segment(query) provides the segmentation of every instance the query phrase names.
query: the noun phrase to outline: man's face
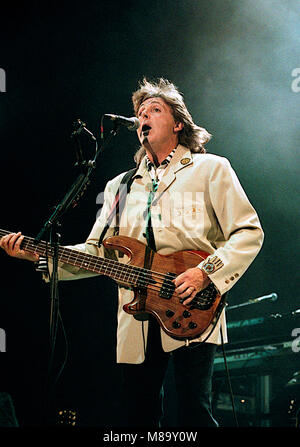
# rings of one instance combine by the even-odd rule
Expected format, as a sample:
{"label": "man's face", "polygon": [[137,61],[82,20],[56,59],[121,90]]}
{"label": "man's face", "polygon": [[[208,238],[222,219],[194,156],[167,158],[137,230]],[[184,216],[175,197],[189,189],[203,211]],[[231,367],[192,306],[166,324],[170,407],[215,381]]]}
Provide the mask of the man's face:
{"label": "man's face", "polygon": [[137,131],[138,137],[142,145],[143,144],[149,143],[153,148],[161,146],[165,146],[169,144],[175,146],[177,143],[178,130],[172,114],[171,107],[162,99],[158,97],[152,97],[154,98],[149,98],[142,103],[138,111],[138,117],[140,121],[140,126]]}

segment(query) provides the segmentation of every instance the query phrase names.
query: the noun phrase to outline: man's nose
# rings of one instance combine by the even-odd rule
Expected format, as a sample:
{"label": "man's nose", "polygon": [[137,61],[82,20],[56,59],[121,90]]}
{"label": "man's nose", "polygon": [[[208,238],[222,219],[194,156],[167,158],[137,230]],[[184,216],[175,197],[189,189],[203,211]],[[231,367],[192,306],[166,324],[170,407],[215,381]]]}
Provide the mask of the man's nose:
{"label": "man's nose", "polygon": [[149,119],[149,115],[148,111],[143,111],[142,113],[142,117],[147,119],[148,117]]}

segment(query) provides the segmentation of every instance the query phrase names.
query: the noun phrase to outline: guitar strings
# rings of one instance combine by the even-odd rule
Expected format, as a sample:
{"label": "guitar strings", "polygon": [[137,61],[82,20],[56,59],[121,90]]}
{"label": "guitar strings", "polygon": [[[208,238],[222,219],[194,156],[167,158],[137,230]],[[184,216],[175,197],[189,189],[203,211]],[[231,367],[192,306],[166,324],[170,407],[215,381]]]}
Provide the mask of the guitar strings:
{"label": "guitar strings", "polygon": [[[175,286],[171,280],[167,279],[165,274],[130,265],[124,264],[117,261],[103,258],[73,249],[62,247],[60,247],[60,261],[70,262],[71,259],[75,263],[80,256],[82,258],[81,267],[84,267],[84,261],[88,261],[86,264],[90,267],[95,267],[100,264],[107,263],[113,264],[110,268],[110,273],[118,274],[120,280],[125,279],[128,281],[129,276],[132,281],[126,282],[130,285],[132,285],[133,278],[137,280],[139,284],[159,293],[163,285],[165,292],[170,292],[174,297],[179,298],[178,294],[173,292]],[[40,253],[44,253],[42,247],[48,244],[44,242],[40,242],[39,246],[37,247],[32,244],[28,246],[33,239],[28,238],[27,247],[33,249],[38,252],[37,248],[41,248]],[[206,303],[205,298],[199,296],[195,298],[195,302],[200,305]],[[126,273],[125,270],[132,270],[125,278],[120,277]],[[157,277],[156,285],[150,283],[153,277]],[[91,269],[89,267],[89,270],[97,272],[97,270]],[[95,258],[92,263],[91,258]],[[66,253],[70,253],[67,256]],[[123,270],[123,272],[119,272]]]}
{"label": "guitar strings", "polygon": [[[85,264],[91,267],[95,267],[99,264],[106,263],[115,264],[111,267],[111,271],[116,272],[119,270],[125,270],[127,269],[133,271],[128,274],[128,276],[132,276],[136,273],[139,275],[143,274],[150,277],[153,275],[159,277],[174,287],[172,281],[166,279],[165,274],[158,272],[153,271],[132,265],[124,264],[114,260],[103,258],[77,250],[64,247],[60,247],[60,258],[64,257],[66,264],[71,260],[75,262],[79,256],[82,258],[81,266],[83,269]],[[33,238],[25,237],[24,236],[23,247],[30,250],[29,251],[36,252],[43,255],[46,249],[47,243],[42,241],[37,245],[35,245]],[[51,252],[51,247],[48,247],[48,253]],[[96,270],[91,269],[91,270],[96,272]],[[4,230],[0,230],[0,235],[2,231]],[[70,255],[66,255],[67,252]],[[90,260],[96,258],[92,261]]]}
{"label": "guitar strings", "polygon": [[[63,261],[67,263],[71,261],[76,262],[77,266],[79,266],[78,257],[82,257],[82,262],[80,262],[81,269],[82,268],[88,267],[88,270],[97,272],[97,269],[92,269],[100,264],[109,263],[110,271],[114,273],[120,271],[120,276],[126,273],[125,270],[129,270],[127,278],[131,276],[138,279],[140,279],[136,277],[144,275],[144,279],[148,278],[150,282],[152,276],[160,277],[165,283],[169,283],[174,288],[172,281],[166,278],[165,274],[149,270],[132,265],[124,264],[114,260],[103,258],[77,250],[61,247],[59,255],[60,261]],[[28,241],[24,240],[23,247],[39,254],[44,254],[47,243],[41,241],[38,246],[33,244],[33,239],[27,237]],[[51,253],[51,248],[48,247],[48,253]],[[107,266],[103,268],[107,271]],[[120,277],[119,279],[125,279]]]}
{"label": "guitar strings", "polygon": [[[115,264],[112,266],[110,266],[110,273],[114,274],[118,274],[120,280],[125,279],[131,286],[133,281],[137,285],[145,286],[152,290],[159,292],[163,286],[164,292],[169,292],[176,297],[180,296],[176,293],[174,293],[175,284],[163,274],[161,273],[130,265],[122,264],[117,261],[113,260],[109,260],[111,264]],[[95,268],[99,263],[107,261],[107,260],[102,258],[96,257],[95,261],[94,263],[88,262],[91,267],[93,263]],[[203,304],[207,301],[202,297],[197,297],[196,303]],[[65,262],[69,262],[71,257],[70,255],[65,258]],[[156,284],[151,284],[151,281],[156,277]],[[79,256],[86,253],[80,252],[79,251]],[[130,269],[131,271],[129,274],[125,271]],[[86,254],[88,258],[90,256],[95,256]],[[76,255],[74,260],[78,259]],[[121,277],[125,274],[125,278]],[[121,269],[123,272],[119,273]],[[63,255],[62,258],[63,261]]]}
{"label": "guitar strings", "polygon": [[[131,281],[125,282],[132,286],[132,281],[137,285],[142,285],[154,291],[160,291],[162,286],[164,288],[164,292],[172,292],[173,297],[179,297],[178,293],[174,293],[174,283],[166,277],[166,274],[149,270],[135,266],[121,263],[117,261],[103,258],[73,249],[62,247],[59,248],[59,260],[67,263],[76,262],[79,256],[82,260],[81,267],[83,268],[85,264],[89,266],[88,270],[97,272],[94,268],[104,263],[111,264],[110,269],[110,273],[118,274],[120,281],[123,279],[128,280],[130,278]],[[37,246],[34,242],[33,238],[25,237],[22,244],[27,250],[43,255],[45,254],[46,249],[51,252],[51,248],[47,247],[47,242],[41,241]],[[197,297],[197,304],[205,303],[205,299],[201,297]],[[10,233],[0,229],[0,236]],[[156,284],[150,284],[155,279]],[[126,274],[125,269],[131,272]],[[119,277],[125,274],[125,278]],[[108,270],[106,266],[104,270]]]}

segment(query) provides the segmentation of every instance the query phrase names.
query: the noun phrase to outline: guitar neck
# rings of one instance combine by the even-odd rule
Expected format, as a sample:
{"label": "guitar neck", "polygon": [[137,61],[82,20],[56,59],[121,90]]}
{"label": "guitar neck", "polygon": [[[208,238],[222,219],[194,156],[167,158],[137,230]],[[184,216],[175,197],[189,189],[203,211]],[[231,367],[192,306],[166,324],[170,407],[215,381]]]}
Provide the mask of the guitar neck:
{"label": "guitar neck", "polygon": [[[75,249],[59,246],[58,249],[58,261],[64,263],[78,267],[81,269],[102,275],[108,276],[120,283],[132,286],[137,283],[140,270],[138,267],[127,265],[114,260],[102,258],[98,256],[85,253]],[[25,235],[20,248],[31,253],[37,253],[40,257],[53,258],[54,254],[54,248],[50,243],[43,241],[36,243],[34,239]],[[11,233],[11,232],[0,229],[0,238]]]}

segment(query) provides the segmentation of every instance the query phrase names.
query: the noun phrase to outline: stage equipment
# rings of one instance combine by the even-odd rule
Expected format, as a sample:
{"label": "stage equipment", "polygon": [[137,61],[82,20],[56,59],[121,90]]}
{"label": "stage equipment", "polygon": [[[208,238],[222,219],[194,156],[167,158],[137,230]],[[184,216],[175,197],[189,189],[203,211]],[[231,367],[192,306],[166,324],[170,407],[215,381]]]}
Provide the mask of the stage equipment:
{"label": "stage equipment", "polygon": [[[227,322],[229,343],[225,345],[226,365],[224,359],[224,354],[220,349],[217,353],[214,364],[214,413],[216,417],[224,421],[225,425],[235,425],[232,417],[233,405],[239,421],[239,425],[254,426],[294,426],[298,423],[300,395],[299,365],[300,337],[293,336],[294,328],[300,328],[300,308],[283,314],[274,314],[241,320]],[[232,397],[228,383],[228,372],[231,380]]]}

